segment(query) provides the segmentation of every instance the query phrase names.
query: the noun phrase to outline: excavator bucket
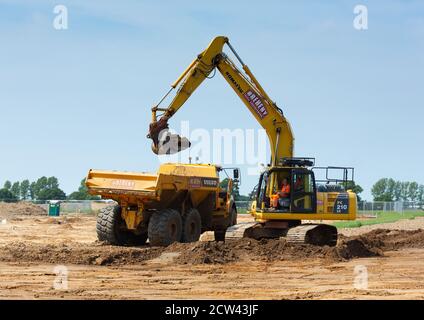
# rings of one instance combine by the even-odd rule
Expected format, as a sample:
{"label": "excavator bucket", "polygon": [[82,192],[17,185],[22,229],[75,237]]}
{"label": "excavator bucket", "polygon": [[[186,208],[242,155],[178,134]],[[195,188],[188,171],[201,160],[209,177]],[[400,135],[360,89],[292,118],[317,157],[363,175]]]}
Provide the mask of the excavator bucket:
{"label": "excavator bucket", "polygon": [[191,145],[190,141],[187,138],[179,136],[178,134],[174,134],[169,131],[169,128],[166,117],[159,120],[159,121],[151,123],[149,128],[149,132],[147,137],[153,140],[152,147],[152,151],[156,154],[160,155],[167,154],[174,154],[184,150],[190,147]]}
{"label": "excavator bucket", "polygon": [[186,149],[190,147],[191,143],[188,139],[177,134],[174,134],[167,130],[162,132],[161,137],[157,145],[152,144],[152,150],[155,154],[162,155],[166,154],[168,155],[177,153]]}

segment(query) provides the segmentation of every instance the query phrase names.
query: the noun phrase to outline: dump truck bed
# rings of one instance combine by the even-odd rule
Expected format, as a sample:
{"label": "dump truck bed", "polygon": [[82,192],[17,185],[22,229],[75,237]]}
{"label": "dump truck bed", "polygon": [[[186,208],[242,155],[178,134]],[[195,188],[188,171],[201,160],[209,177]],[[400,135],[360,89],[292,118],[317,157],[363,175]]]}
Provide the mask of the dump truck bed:
{"label": "dump truck bed", "polygon": [[100,195],[104,197],[108,197],[124,195],[131,195],[146,198],[156,198],[157,194],[157,188],[158,174],[150,173],[124,172],[117,171],[95,170],[91,169],[89,172],[86,181],[86,185],[90,193],[94,195]]}
{"label": "dump truck bed", "polygon": [[157,173],[145,173],[98,170],[90,170],[86,180],[86,185],[90,194],[95,195],[99,195],[103,198],[112,199],[118,202],[124,202],[130,204],[160,202],[165,206],[168,200],[174,198],[182,193],[189,191],[193,203],[199,203],[212,191],[216,192],[219,188],[219,180],[216,167],[212,165],[174,164],[161,164]]}

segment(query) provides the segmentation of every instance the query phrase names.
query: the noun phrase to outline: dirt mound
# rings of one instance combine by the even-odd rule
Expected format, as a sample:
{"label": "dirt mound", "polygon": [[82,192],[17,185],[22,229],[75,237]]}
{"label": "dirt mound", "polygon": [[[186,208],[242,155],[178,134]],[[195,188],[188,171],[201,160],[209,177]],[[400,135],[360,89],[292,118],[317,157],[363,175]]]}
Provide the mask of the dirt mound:
{"label": "dirt mound", "polygon": [[19,215],[27,215],[36,216],[47,215],[47,211],[40,206],[34,204],[29,202],[25,202],[9,203],[0,202],[0,217],[4,218],[11,217]]}
{"label": "dirt mound", "polygon": [[0,261],[17,262],[40,262],[60,264],[116,265],[134,264],[157,258],[163,253],[176,253],[173,263],[182,264],[223,264],[231,262],[256,260],[270,262],[280,260],[291,260],[313,258],[319,258],[331,261],[336,261],[350,259],[358,257],[365,257],[381,255],[382,253],[374,248],[369,248],[358,239],[344,241],[336,247],[323,247],[308,245],[297,245],[289,244],[282,240],[263,240],[241,239],[235,241],[217,242],[175,243],[167,248],[146,246],[140,247],[122,247],[106,245],[100,242],[86,244],[73,242],[67,243],[45,245],[18,241],[0,247]]}
{"label": "dirt mound", "polygon": [[250,239],[243,239],[224,242],[200,242],[189,244],[180,244],[176,243],[166,249],[168,250],[180,252],[179,256],[175,258],[175,262],[185,264],[219,264],[238,261],[246,261],[253,260],[269,262],[279,260],[291,260],[313,258],[325,259],[329,262],[348,260],[355,258],[371,257],[376,256],[383,256],[385,251],[394,250],[404,248],[424,248],[424,230],[393,230],[377,229],[361,236],[347,237],[341,236],[336,247],[290,244],[283,240],[269,239],[265,239],[258,241]]}
{"label": "dirt mound", "polygon": [[331,255],[334,260],[349,260],[354,258],[358,258],[378,256],[384,256],[382,249],[380,247],[376,246],[369,245],[367,242],[360,239],[350,239],[348,240],[339,242],[336,247],[332,248],[332,253]]}
{"label": "dirt mound", "polygon": [[356,239],[343,241],[339,243],[336,247],[291,244],[283,240],[269,239],[265,239],[258,241],[250,239],[242,239],[224,242],[200,242],[188,245],[186,244],[175,244],[167,249],[172,250],[179,251],[180,255],[174,260],[178,263],[187,264],[219,264],[238,261],[246,261],[253,260],[270,262],[280,260],[292,260],[312,258],[318,258],[330,261],[338,261],[361,257],[379,256],[383,253],[377,248],[369,247],[360,240]]}
{"label": "dirt mound", "polygon": [[368,244],[366,245],[372,246],[379,247],[386,251],[389,250],[394,250],[404,248],[417,248],[424,247],[424,230],[420,229],[414,230],[396,230],[380,229],[376,229],[356,238],[360,239]]}
{"label": "dirt mound", "polygon": [[406,248],[424,248],[424,230],[387,230],[379,229],[360,236],[348,237],[341,236],[336,247],[291,244],[284,240],[272,239],[264,239],[259,241],[247,238],[222,242],[175,243],[166,248],[145,246],[139,247],[125,247],[111,246],[100,242],[84,243],[72,242],[46,245],[19,241],[6,244],[0,247],[0,261],[19,262],[40,262],[60,264],[116,265],[126,265],[135,264],[158,258],[163,254],[167,257],[172,257],[172,263],[181,264],[223,264],[234,262],[262,261],[266,262],[290,260],[321,259],[327,262],[345,261],[355,258],[383,256],[385,251]]}
{"label": "dirt mound", "polygon": [[0,260],[10,262],[41,262],[57,264],[75,264],[98,265],[112,265],[133,264],[138,263],[158,257],[165,248],[159,248],[143,247],[137,248],[121,247],[105,245],[99,242],[92,244],[71,243],[55,244],[46,245],[21,242],[15,242],[4,246],[0,250]]}

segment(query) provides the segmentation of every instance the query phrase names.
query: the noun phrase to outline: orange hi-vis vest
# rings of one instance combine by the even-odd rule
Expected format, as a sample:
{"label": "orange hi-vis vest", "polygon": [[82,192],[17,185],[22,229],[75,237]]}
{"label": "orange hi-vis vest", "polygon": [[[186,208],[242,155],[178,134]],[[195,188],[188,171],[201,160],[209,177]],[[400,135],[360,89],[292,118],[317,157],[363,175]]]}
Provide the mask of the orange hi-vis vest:
{"label": "orange hi-vis vest", "polygon": [[[281,193],[283,193],[282,197],[285,198],[289,196],[290,190],[290,185],[286,185],[286,186],[283,185],[281,189]],[[280,197],[280,195],[278,193],[271,196],[271,202],[273,207],[277,207],[278,205],[278,200]]]}
{"label": "orange hi-vis vest", "polygon": [[285,194],[289,194],[290,192],[290,185],[283,185],[281,189],[281,192]]}

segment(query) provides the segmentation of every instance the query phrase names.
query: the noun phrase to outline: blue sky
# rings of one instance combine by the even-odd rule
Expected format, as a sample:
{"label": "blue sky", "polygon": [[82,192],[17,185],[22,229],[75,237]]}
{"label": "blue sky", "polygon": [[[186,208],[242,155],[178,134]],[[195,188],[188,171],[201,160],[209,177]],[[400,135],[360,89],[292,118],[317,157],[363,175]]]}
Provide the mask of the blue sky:
{"label": "blue sky", "polygon": [[[169,86],[199,52],[203,50],[214,36],[226,34],[270,95],[284,111],[292,126],[296,139],[296,156],[315,156],[319,165],[343,165],[356,167],[356,181],[364,187],[366,198],[370,199],[370,186],[381,177],[424,182],[422,139],[424,135],[423,123],[424,19],[424,3],[420,1],[266,1],[249,3],[245,1],[216,1],[205,4],[199,1],[42,1],[0,0],[0,151],[0,183],[9,180],[35,179],[43,175],[58,177],[64,190],[68,193],[76,189],[80,180],[90,168],[138,171],[154,171],[159,165],[158,159],[150,151],[150,142],[145,138],[150,116],[150,108],[168,90]],[[217,76],[203,84],[171,122],[177,127],[180,121],[189,120],[192,128],[259,128],[257,123],[221,77]],[[368,8],[368,31],[359,31],[353,28],[353,7],[364,3]],[[58,4],[67,5],[69,29],[58,31],[51,26],[54,18],[53,7]],[[244,173],[242,192],[246,193],[255,185],[257,178]]]}

